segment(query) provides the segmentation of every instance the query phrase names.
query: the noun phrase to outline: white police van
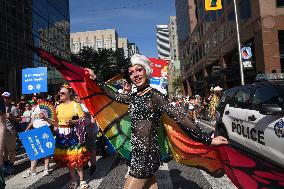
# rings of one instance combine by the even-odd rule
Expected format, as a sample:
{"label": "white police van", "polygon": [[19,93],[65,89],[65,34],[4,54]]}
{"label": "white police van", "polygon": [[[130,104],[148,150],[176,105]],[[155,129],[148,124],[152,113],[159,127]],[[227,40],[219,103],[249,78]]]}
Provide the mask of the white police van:
{"label": "white police van", "polygon": [[227,137],[232,144],[256,155],[259,157],[269,161],[284,168],[284,74],[270,74],[266,75],[259,75],[256,83],[237,87],[225,91],[221,99],[217,110],[220,116],[217,121],[215,135],[221,135]]}

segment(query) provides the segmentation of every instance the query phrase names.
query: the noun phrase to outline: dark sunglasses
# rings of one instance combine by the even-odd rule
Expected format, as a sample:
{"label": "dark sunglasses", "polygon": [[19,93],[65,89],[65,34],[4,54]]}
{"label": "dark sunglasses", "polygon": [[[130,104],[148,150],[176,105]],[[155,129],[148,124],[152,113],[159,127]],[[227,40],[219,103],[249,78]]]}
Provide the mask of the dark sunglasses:
{"label": "dark sunglasses", "polygon": [[66,95],[68,93],[63,92],[59,92],[59,95]]}

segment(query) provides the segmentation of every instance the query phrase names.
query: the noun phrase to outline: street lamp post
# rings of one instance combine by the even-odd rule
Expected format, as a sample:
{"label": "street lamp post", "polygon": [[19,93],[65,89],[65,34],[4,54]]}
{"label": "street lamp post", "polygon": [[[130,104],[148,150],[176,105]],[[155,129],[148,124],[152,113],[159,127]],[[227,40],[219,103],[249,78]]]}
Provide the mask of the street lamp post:
{"label": "street lamp post", "polygon": [[236,27],[237,33],[238,47],[239,57],[240,71],[241,85],[244,85],[245,84],[244,81],[243,63],[242,61],[241,48],[240,36],[239,27],[238,16],[237,5],[236,0],[234,0],[234,9],[235,13]]}

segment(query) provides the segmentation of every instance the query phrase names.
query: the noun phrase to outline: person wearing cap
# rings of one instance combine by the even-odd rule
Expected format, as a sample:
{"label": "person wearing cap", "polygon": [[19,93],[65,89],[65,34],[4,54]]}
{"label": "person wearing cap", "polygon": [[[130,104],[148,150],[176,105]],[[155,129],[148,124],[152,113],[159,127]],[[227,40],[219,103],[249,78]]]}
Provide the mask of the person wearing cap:
{"label": "person wearing cap", "polygon": [[216,109],[219,103],[219,101],[221,97],[221,92],[222,88],[218,86],[216,86],[216,88],[215,86],[213,90],[214,92],[214,93],[210,101],[209,106],[209,115],[212,123],[215,124],[216,120]]}
{"label": "person wearing cap", "polygon": [[150,65],[150,61],[146,56],[135,54],[131,57],[128,69],[128,76],[131,81],[137,88],[137,92],[130,95],[125,95],[117,93],[112,90],[104,83],[99,81],[95,73],[91,69],[86,69],[87,74],[89,74],[90,79],[93,79],[100,87],[103,92],[112,100],[129,105],[129,110],[131,118],[131,146],[132,150],[131,155],[130,173],[126,180],[124,188],[126,189],[135,188],[158,188],[157,182],[154,175],[158,170],[161,164],[160,154],[158,144],[158,130],[161,123],[161,114],[164,113],[176,121],[180,126],[182,128],[186,130],[190,138],[208,145],[212,144],[213,145],[227,144],[229,142],[223,137],[212,138],[206,134],[188,117],[186,113],[182,113],[169,103],[168,99],[161,92],[149,86],[149,78],[152,72]]}
{"label": "person wearing cap", "polygon": [[4,162],[4,171],[6,174],[10,174],[15,171],[14,170],[14,164],[16,153],[16,125],[20,122],[21,118],[21,116],[19,110],[13,104],[12,106],[10,98],[11,94],[9,92],[5,92],[1,95],[4,100],[6,108],[6,128],[4,146],[4,154],[3,158]]}

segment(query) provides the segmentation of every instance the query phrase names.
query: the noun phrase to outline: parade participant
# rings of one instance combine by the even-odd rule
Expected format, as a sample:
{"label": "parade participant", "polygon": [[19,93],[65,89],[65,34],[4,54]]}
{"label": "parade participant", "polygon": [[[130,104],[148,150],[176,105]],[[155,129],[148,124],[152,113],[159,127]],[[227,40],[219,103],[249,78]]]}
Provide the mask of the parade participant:
{"label": "parade participant", "polygon": [[1,153],[0,158],[0,188],[5,188],[5,182],[3,170],[3,156],[2,156],[4,149],[4,144],[5,130],[6,130],[5,126],[5,122],[6,114],[5,116],[6,111],[4,102],[2,98],[0,98],[0,155]]}
{"label": "parade participant", "polygon": [[214,93],[211,99],[210,98],[209,109],[209,115],[211,119],[211,123],[215,124],[216,120],[216,109],[219,103],[219,101],[221,97],[221,93],[222,87],[221,89],[218,85],[216,88],[215,86],[213,90],[214,92]]}
{"label": "parade participant", "polygon": [[25,109],[22,114],[21,119],[20,127],[19,131],[21,132],[25,131],[25,130],[30,122],[32,114],[31,107],[32,106],[28,103],[25,104]]}
{"label": "parade participant", "polygon": [[14,164],[16,153],[16,128],[21,118],[20,117],[20,113],[18,109],[13,105],[12,106],[10,96],[12,95],[8,92],[4,92],[2,95],[3,100],[4,99],[6,107],[6,128],[4,146],[4,154],[3,158],[4,162],[4,172],[7,174],[11,174],[14,170]]}
{"label": "parade participant", "polygon": [[56,107],[56,111],[57,115],[58,123],[55,123],[48,119],[49,118],[44,117],[50,124],[55,125],[55,130],[57,131],[55,148],[54,157],[54,161],[62,167],[68,167],[70,172],[71,180],[70,189],[76,189],[78,184],[77,183],[75,173],[76,169],[78,173],[80,178],[80,189],[84,189],[89,188],[88,184],[84,180],[83,170],[83,166],[88,163],[90,156],[84,144],[84,133],[80,133],[81,129],[85,126],[83,118],[84,118],[84,113],[80,105],[71,99],[71,94],[70,89],[64,86],[60,90],[59,94],[61,103]]}
{"label": "parade participant", "polygon": [[193,139],[208,145],[214,145],[227,144],[228,142],[225,138],[221,137],[212,138],[201,130],[185,113],[182,113],[171,105],[163,95],[158,91],[149,86],[149,77],[152,72],[149,59],[142,55],[135,54],[131,58],[131,64],[128,69],[129,77],[131,81],[137,88],[137,92],[131,95],[126,95],[115,93],[103,82],[99,82],[92,70],[87,69],[91,79],[95,80],[101,88],[104,93],[111,99],[121,103],[128,104],[131,117],[131,144],[132,152],[130,170],[129,176],[126,181],[124,188],[158,188],[155,176],[154,175],[160,167],[161,162],[158,144],[158,129],[161,122],[161,114],[164,113],[176,121],[186,132]]}
{"label": "parade participant", "polygon": [[122,94],[130,94],[132,90],[132,86],[131,81],[127,81],[126,79],[123,79],[122,86],[122,90],[120,91],[121,90],[117,91]]}
{"label": "parade participant", "polygon": [[86,145],[87,149],[90,153],[91,156],[90,161],[91,165],[90,170],[90,175],[93,176],[96,170],[96,135],[98,130],[97,127],[95,120],[91,115],[86,106],[81,102],[80,98],[76,95],[75,98],[74,98],[77,103],[79,103],[84,113],[84,116],[86,128],[87,137],[86,138]]}
{"label": "parade participant", "polygon": [[[126,94],[130,95],[132,91],[132,85],[131,81],[128,76],[128,70],[123,70],[123,73],[125,74],[123,74],[125,78],[124,77],[122,86],[123,87],[121,92],[117,91],[122,94]],[[130,166],[128,165],[127,164],[128,168],[126,175],[125,173],[125,177],[126,179],[129,175],[130,170]]]}
{"label": "parade participant", "polygon": [[[39,128],[45,126],[50,126],[50,125],[45,119],[44,121],[44,117],[48,117],[48,113],[46,110],[42,109],[41,110],[38,105],[34,107],[32,111],[31,120],[26,129],[25,128],[25,132],[29,130],[31,127],[35,128]],[[28,178],[26,177],[34,176],[37,174],[36,169],[37,164],[37,160],[32,160],[31,163],[31,167],[27,172],[22,175],[23,178]],[[51,158],[47,157],[45,158],[44,159],[44,167],[43,176],[45,176],[49,175],[49,165],[50,159]]]}

